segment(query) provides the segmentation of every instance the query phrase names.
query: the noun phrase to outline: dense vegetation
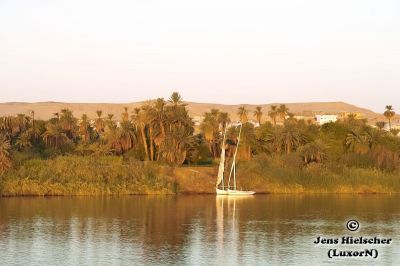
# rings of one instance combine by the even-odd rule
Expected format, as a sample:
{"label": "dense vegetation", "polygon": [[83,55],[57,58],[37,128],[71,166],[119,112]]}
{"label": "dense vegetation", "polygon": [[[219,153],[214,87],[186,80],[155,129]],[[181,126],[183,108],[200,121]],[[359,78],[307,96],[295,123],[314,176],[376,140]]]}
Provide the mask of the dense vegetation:
{"label": "dense vegetation", "polygon": [[[195,126],[179,94],[174,92],[168,101],[160,98],[133,110],[126,107],[118,118],[111,114],[104,116],[101,110],[77,119],[69,109],[63,109],[47,121],[35,119],[33,110],[29,116],[22,114],[13,117],[0,117],[0,195],[56,195],[170,193],[190,191],[212,192],[215,171],[209,171],[210,167],[196,168],[195,172],[208,172],[202,179],[190,180],[176,177],[176,166],[214,165],[219,161],[223,131],[227,131],[227,158],[231,159],[237,143],[238,123],[232,123],[227,113],[214,109],[204,114],[204,120],[199,127]],[[271,107],[267,112],[268,123],[260,106],[251,113],[244,106],[238,109],[238,116],[243,125],[241,143],[238,153],[240,181],[241,186],[265,192],[400,192],[400,138],[396,137],[399,132],[391,128],[391,120],[395,114],[392,106],[387,106],[384,114],[388,119],[390,131],[384,131],[385,122],[378,122],[375,128],[367,125],[367,121],[358,119],[351,115],[343,120],[318,126],[311,121],[296,120],[285,105]],[[258,124],[248,122],[252,115]]]}

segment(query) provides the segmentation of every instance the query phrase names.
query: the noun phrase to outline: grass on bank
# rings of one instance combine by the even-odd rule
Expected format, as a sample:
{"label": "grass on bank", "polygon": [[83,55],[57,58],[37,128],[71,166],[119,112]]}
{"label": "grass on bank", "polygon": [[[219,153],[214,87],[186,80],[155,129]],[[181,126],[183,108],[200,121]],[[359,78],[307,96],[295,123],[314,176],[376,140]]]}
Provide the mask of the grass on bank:
{"label": "grass on bank", "polygon": [[398,171],[394,172],[384,171],[374,168],[363,168],[349,167],[341,165],[327,164],[313,164],[306,167],[299,167],[294,164],[288,165],[280,157],[270,158],[265,156],[261,156],[251,161],[240,164],[238,169],[239,175],[238,179],[241,186],[246,189],[253,189],[260,192],[277,193],[396,193],[400,192],[400,174]]}
{"label": "grass on bank", "polygon": [[25,195],[98,195],[121,194],[170,194],[175,193],[176,187],[173,180],[169,177],[172,173],[170,168],[140,162],[135,160],[129,161],[124,161],[122,157],[109,156],[99,157],[61,156],[48,160],[34,159],[26,161],[22,166],[10,171],[0,179],[0,189],[2,196]]}
{"label": "grass on bank", "polygon": [[[135,160],[125,160],[121,157],[109,156],[98,157],[86,156],[60,156],[49,160],[35,159],[27,160],[4,175],[0,177],[0,195],[5,196],[30,195],[113,195],[144,194],[213,193],[216,179],[217,166],[207,167],[180,167],[176,168],[153,162],[143,162]],[[260,193],[400,193],[400,175],[399,171],[389,172],[371,168],[358,168],[339,165],[319,164],[312,164],[306,167],[300,166],[287,158],[262,156],[256,156],[253,160],[238,163],[238,187],[242,189],[253,190]]]}

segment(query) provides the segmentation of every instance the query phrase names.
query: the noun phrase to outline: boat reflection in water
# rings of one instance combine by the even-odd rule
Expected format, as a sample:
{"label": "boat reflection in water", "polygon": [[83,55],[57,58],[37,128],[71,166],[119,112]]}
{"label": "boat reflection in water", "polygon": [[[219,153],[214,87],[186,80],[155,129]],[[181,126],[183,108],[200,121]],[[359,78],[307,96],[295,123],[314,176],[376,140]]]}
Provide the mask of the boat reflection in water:
{"label": "boat reflection in water", "polygon": [[[252,195],[237,195],[233,196],[225,195],[216,195],[216,233],[217,255],[217,264],[226,265],[232,265],[239,262],[235,260],[239,257],[240,243],[240,232],[239,217],[241,208],[253,201],[255,197]],[[225,254],[226,250],[229,250],[229,254]]]}

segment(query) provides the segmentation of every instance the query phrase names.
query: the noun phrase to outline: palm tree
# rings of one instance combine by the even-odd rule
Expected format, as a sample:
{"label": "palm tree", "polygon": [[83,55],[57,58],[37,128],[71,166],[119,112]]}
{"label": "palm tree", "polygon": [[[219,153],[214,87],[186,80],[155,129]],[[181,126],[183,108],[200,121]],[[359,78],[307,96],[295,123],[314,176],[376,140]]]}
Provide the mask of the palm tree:
{"label": "palm tree", "polygon": [[239,107],[238,110],[237,115],[238,115],[241,122],[242,123],[246,123],[248,120],[248,111],[245,106],[244,104],[243,106]]}
{"label": "palm tree", "polygon": [[40,135],[40,130],[36,127],[35,112],[36,111],[32,110],[30,111],[31,119],[31,128],[29,129],[30,133],[30,137],[32,142],[36,142]]}
{"label": "palm tree", "polygon": [[183,100],[181,96],[178,92],[173,92],[170,97],[169,102],[173,104],[175,106],[179,105],[181,104]]}
{"label": "palm tree", "polygon": [[189,116],[188,111],[185,104],[180,104],[178,105],[171,105],[167,106],[166,111],[166,116],[168,121],[169,127],[169,131],[171,131],[173,127],[184,127],[191,126],[193,123],[192,119]]}
{"label": "palm tree", "polygon": [[139,124],[138,122],[139,118],[140,111],[141,113],[141,108],[137,107],[135,107],[133,111],[133,114],[131,116],[131,120],[133,123],[137,132]]}
{"label": "palm tree", "polygon": [[281,136],[281,140],[284,148],[287,154],[291,153],[294,150],[306,141],[304,135],[301,133],[299,131],[296,127],[292,125],[287,125],[283,130]]}
{"label": "palm tree", "polygon": [[381,141],[383,135],[382,131],[372,128],[367,128],[366,132],[369,136],[367,138],[369,141],[369,148],[370,150],[377,147]]}
{"label": "palm tree", "polygon": [[190,128],[176,127],[173,132],[169,132],[166,141],[166,145],[163,145],[161,151],[160,151],[162,156],[167,163],[178,166],[182,164],[185,161],[187,153],[194,147],[195,143],[195,138],[192,133],[193,133]]}
{"label": "palm tree", "polygon": [[32,130],[35,134],[36,130],[35,123],[35,112],[36,111],[32,110],[30,112],[32,120],[32,129],[34,130]]}
{"label": "palm tree", "polygon": [[43,139],[46,145],[50,147],[57,148],[58,148],[62,145],[67,142],[68,138],[59,125],[57,125],[49,123],[46,127],[46,131],[43,134]]}
{"label": "palm tree", "polygon": [[59,123],[61,128],[65,133],[65,134],[68,138],[73,139],[76,131],[77,120],[73,115],[71,110],[65,108],[61,110],[61,114],[59,119]]}
{"label": "palm tree", "polygon": [[378,121],[377,123],[376,121],[376,125],[381,131],[385,126],[385,122],[383,121]]}
{"label": "palm tree", "polygon": [[218,121],[222,129],[222,133],[223,132],[225,131],[225,127],[226,127],[228,123],[230,123],[231,119],[230,121],[229,114],[226,112],[219,112],[218,117]]}
{"label": "palm tree", "polygon": [[225,112],[221,112],[217,109],[214,108],[209,112],[204,113],[204,117],[203,121],[200,126],[200,129],[204,136],[204,138],[208,144],[209,150],[214,158],[218,157],[220,153],[220,143],[222,140],[222,135],[220,129],[224,132],[227,125],[230,121],[229,115]]}
{"label": "palm tree", "polygon": [[[192,150],[195,143],[193,134],[194,132],[194,125],[192,120],[188,114],[185,104],[182,104],[182,97],[177,93],[172,93],[170,100],[171,104],[166,106],[164,112],[165,116],[163,117],[165,128],[165,139],[161,142],[159,142],[159,151],[157,155],[157,159],[159,156],[169,163],[176,165],[182,164],[185,159],[187,154]],[[151,122],[154,119],[150,117],[150,123],[156,125],[158,124],[155,122]],[[155,130],[160,130],[155,127]],[[157,136],[156,132],[155,136]]]}
{"label": "palm tree", "polygon": [[[154,103],[153,107],[154,113],[154,119],[153,123],[154,131],[154,143],[157,148],[158,152],[164,143],[166,136],[166,125],[167,121],[166,108],[166,103],[164,99],[162,98],[158,98]],[[157,152],[156,160],[158,161],[160,158],[160,154],[161,153]]]}
{"label": "palm tree", "polygon": [[303,160],[306,164],[308,164],[312,162],[319,163],[326,159],[326,148],[324,144],[320,141],[319,142],[318,140],[311,143],[306,144],[303,146],[299,148],[299,151]]}
{"label": "palm tree", "polygon": [[163,140],[164,138],[165,140],[165,126],[166,118],[165,109],[166,103],[164,99],[162,98],[158,98],[155,103],[154,105],[156,120],[159,125]]}
{"label": "palm tree", "polygon": [[122,154],[123,153],[123,149],[120,141],[121,139],[121,129],[117,127],[111,126],[110,126],[106,128],[105,133],[105,137],[106,141],[109,146],[111,151],[118,155]]}
{"label": "palm tree", "polygon": [[368,152],[371,148],[373,143],[372,144],[372,139],[371,134],[368,133],[368,132],[357,129],[357,130],[350,131],[346,136],[344,143],[345,146],[347,150],[351,150],[355,152],[360,154],[364,154]]}
{"label": "palm tree", "polygon": [[283,150],[282,131],[281,127],[273,127],[271,131],[267,133],[263,139],[263,140],[267,145],[266,149],[270,151],[270,152],[274,152],[279,154]]}
{"label": "palm tree", "polygon": [[22,133],[16,141],[15,143],[18,147],[21,150],[32,146],[31,137],[31,133],[30,131],[26,131]]}
{"label": "palm tree", "polygon": [[384,113],[384,116],[388,119],[389,125],[389,131],[391,128],[391,122],[392,116],[393,118],[395,116],[395,112],[392,106],[393,105],[388,105],[384,108],[386,109]]}
{"label": "palm tree", "polygon": [[242,131],[239,150],[243,151],[242,155],[245,160],[250,160],[252,155],[252,148],[254,147],[256,136],[255,137],[254,125],[250,123],[247,123],[242,126]]}
{"label": "palm tree", "polygon": [[0,135],[0,175],[1,175],[8,169],[13,165],[9,156],[9,151],[11,148],[10,141],[4,135]]}
{"label": "palm tree", "polygon": [[0,156],[1,154],[3,155],[7,155],[8,157],[9,153],[10,148],[11,150],[11,145],[9,140],[4,135],[0,135]]}
{"label": "palm tree", "polygon": [[20,133],[26,130],[28,126],[30,121],[29,122],[30,118],[29,117],[23,114],[17,114],[17,117],[16,124],[18,128],[18,133]]}
{"label": "palm tree", "polygon": [[257,106],[255,111],[254,112],[254,116],[255,116],[257,120],[259,125],[261,125],[261,119],[263,115],[262,108],[261,106]]}
{"label": "palm tree", "polygon": [[11,124],[10,122],[10,129],[9,134],[10,132],[9,136],[10,135],[13,137],[19,134],[20,132],[20,122],[18,118],[16,117],[11,117],[10,120]]}
{"label": "palm tree", "polygon": [[88,118],[86,114],[83,114],[81,118],[81,120],[79,126],[79,132],[81,137],[83,138],[84,142],[88,142],[90,139],[90,131],[89,133],[90,128],[90,124],[88,120]]}
{"label": "palm tree", "polygon": [[115,128],[116,126],[116,125],[113,119],[114,115],[115,114],[107,114],[107,119],[105,123],[106,124],[108,128]]}
{"label": "palm tree", "polygon": [[96,130],[99,134],[100,133],[104,132],[105,125],[104,121],[102,117],[102,112],[101,110],[97,110],[96,112],[97,116],[97,120],[96,118],[95,123]]}
{"label": "palm tree", "polygon": [[280,117],[282,121],[285,121],[287,114],[288,116],[289,110],[286,106],[285,104],[281,104],[278,109],[277,112],[278,112],[278,116]]}
{"label": "palm tree", "polygon": [[352,113],[351,113],[347,115],[347,120],[351,122],[354,122],[356,120],[357,116],[356,114]]}
{"label": "palm tree", "polygon": [[218,144],[217,146],[219,135],[219,122],[218,120],[219,116],[219,112],[217,109],[213,109],[209,112],[204,113],[204,119],[200,126],[200,129],[204,135],[205,140],[208,144],[209,150],[213,157],[217,157],[218,153]]}
{"label": "palm tree", "polygon": [[268,115],[272,120],[275,127],[276,125],[276,119],[278,115],[278,110],[276,105],[271,105],[270,110],[268,113]]}
{"label": "palm tree", "polygon": [[128,121],[129,119],[128,107],[124,107],[124,111],[121,115],[122,121]]}
{"label": "palm tree", "polygon": [[121,121],[121,126],[119,129],[118,138],[119,136],[119,142],[121,146],[122,152],[125,152],[131,149],[136,141],[136,137],[134,128],[131,122],[129,121],[123,121],[122,123]]}
{"label": "palm tree", "polygon": [[11,135],[12,133],[12,117],[1,117],[0,120],[0,133],[3,133],[5,135]]}
{"label": "palm tree", "polygon": [[294,125],[304,122],[305,121],[299,120],[296,119],[294,114],[290,112],[288,112],[286,116],[287,118],[285,122],[286,123]]}
{"label": "palm tree", "polygon": [[146,127],[148,122],[148,118],[146,114],[143,110],[139,109],[135,109],[134,120],[135,118],[135,125],[139,128],[143,145],[145,152],[145,160],[149,160],[149,155],[147,139],[146,132]]}
{"label": "palm tree", "polygon": [[155,138],[154,130],[157,124],[157,114],[153,107],[148,104],[141,107],[144,113],[143,115],[146,121],[145,123],[146,123],[148,129],[149,145],[150,151],[149,156],[150,154],[150,160],[153,161],[155,157],[154,142],[154,136]]}

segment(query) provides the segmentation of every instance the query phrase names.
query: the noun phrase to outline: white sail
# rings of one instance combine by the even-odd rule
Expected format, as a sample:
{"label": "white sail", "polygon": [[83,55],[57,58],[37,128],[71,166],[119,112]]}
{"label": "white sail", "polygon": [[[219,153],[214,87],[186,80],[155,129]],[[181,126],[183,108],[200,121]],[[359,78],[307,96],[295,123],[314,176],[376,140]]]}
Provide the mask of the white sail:
{"label": "white sail", "polygon": [[218,176],[216,186],[217,188],[222,182],[223,184],[223,180],[225,165],[225,144],[226,130],[226,126],[225,129],[224,135],[223,139],[223,142],[221,148],[220,164],[219,165]]}
{"label": "white sail", "polygon": [[218,173],[218,177],[216,185],[218,187],[223,180],[224,171],[225,165],[225,145],[223,144],[220,161]]}

